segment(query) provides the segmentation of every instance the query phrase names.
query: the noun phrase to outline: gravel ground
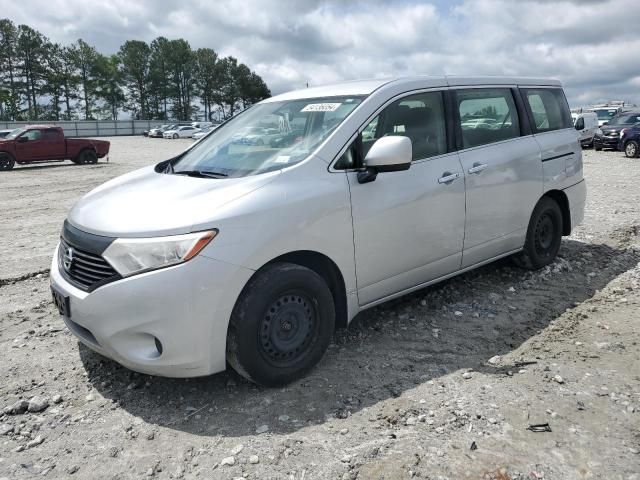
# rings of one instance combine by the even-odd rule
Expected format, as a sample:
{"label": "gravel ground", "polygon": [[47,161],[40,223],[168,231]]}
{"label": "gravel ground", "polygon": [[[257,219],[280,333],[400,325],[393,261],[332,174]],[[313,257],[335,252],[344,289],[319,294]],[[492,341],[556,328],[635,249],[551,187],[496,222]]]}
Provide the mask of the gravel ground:
{"label": "gravel ground", "polygon": [[[640,213],[640,161],[627,159],[621,153],[584,151],[589,194],[585,223],[564,240],[558,261],[540,272],[523,272],[504,260],[360,314],[347,330],[338,331],[325,359],[308,377],[283,389],[260,389],[230,371],[203,379],[178,380],[138,375],[80,346],[64,326],[50,300],[47,271],[62,221],[75,198],[115,175],[169,157],[189,145],[188,141],[114,137],[110,162],[88,167],[66,163],[20,168],[0,176],[5,218],[0,228],[0,480],[39,477],[51,478],[362,479],[627,479],[640,479]],[[527,427],[547,423],[551,431],[533,432]]]}

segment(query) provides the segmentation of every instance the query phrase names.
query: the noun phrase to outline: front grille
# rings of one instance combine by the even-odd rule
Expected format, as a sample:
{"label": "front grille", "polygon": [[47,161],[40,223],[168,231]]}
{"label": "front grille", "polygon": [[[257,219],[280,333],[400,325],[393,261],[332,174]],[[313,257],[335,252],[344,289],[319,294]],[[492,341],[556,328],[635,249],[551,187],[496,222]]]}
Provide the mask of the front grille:
{"label": "front grille", "polygon": [[102,256],[91,253],[79,248],[63,239],[61,239],[59,251],[59,266],[65,277],[72,283],[79,288],[86,291],[91,291],[98,287],[121,277]]}

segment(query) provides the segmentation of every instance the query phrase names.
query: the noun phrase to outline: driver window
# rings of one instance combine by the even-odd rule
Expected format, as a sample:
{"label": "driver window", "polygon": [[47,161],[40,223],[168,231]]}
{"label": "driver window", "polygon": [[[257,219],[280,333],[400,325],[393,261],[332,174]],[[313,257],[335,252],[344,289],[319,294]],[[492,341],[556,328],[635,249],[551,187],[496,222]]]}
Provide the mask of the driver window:
{"label": "driver window", "polygon": [[456,92],[462,138],[463,148],[469,148],[519,137],[520,133],[519,121],[511,90],[507,88],[501,89],[478,89],[460,90]]}
{"label": "driver window", "polygon": [[408,137],[412,143],[412,160],[415,161],[447,153],[446,128],[442,92],[427,92],[403,97],[388,106],[365,126],[358,138],[347,150],[334,165],[334,169],[345,169],[356,168],[360,165],[371,147],[380,137],[394,135]]}
{"label": "driver window", "polygon": [[443,154],[447,152],[445,119],[443,105],[442,92],[428,92],[404,97],[391,104],[386,108],[366,126],[362,132],[362,150],[364,158],[375,141],[384,136],[406,136],[412,141],[412,160],[415,161]]}
{"label": "driver window", "polygon": [[26,132],[21,136],[28,138],[29,140],[30,141],[39,140],[41,135],[41,131],[39,130],[30,130]]}

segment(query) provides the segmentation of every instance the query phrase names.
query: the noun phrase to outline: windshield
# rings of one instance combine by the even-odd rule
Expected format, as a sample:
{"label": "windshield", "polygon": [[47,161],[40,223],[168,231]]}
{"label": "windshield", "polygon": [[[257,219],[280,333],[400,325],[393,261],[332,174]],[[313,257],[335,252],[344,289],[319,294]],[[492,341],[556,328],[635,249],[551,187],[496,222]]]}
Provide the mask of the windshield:
{"label": "windshield", "polygon": [[293,165],[305,159],[362,101],[362,97],[329,97],[261,103],[246,110],[207,136],[173,165],[173,173],[177,174],[190,172],[211,173],[221,177],[239,177],[277,170]]}
{"label": "windshield", "polygon": [[27,130],[23,128],[18,128],[13,130],[5,137],[9,139],[14,139],[18,137],[21,134]]}
{"label": "windshield", "polygon": [[621,115],[616,117],[609,121],[609,125],[625,125],[634,124],[640,122],[640,115],[633,114],[635,115]]}
{"label": "windshield", "polygon": [[598,119],[601,120],[608,120],[615,116],[617,114],[617,110],[615,109],[598,109],[592,111],[596,113]]}

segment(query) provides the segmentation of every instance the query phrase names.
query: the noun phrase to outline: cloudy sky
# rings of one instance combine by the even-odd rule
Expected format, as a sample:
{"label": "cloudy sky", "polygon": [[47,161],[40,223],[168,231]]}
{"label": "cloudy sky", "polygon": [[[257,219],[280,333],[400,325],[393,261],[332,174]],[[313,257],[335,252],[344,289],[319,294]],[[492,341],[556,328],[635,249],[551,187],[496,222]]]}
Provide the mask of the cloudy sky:
{"label": "cloudy sky", "polygon": [[640,104],[640,45],[639,0],[484,0],[380,1],[234,0],[30,0],[25,3],[14,0],[0,0],[2,15],[34,27],[55,41],[66,43],[82,38],[104,53],[114,53],[126,39],[151,40],[160,35],[187,39],[193,48],[210,47],[223,55],[233,55],[261,75],[274,93],[348,79],[418,74],[531,75],[558,78],[564,82],[571,105],[582,105],[612,99],[622,99]]}

